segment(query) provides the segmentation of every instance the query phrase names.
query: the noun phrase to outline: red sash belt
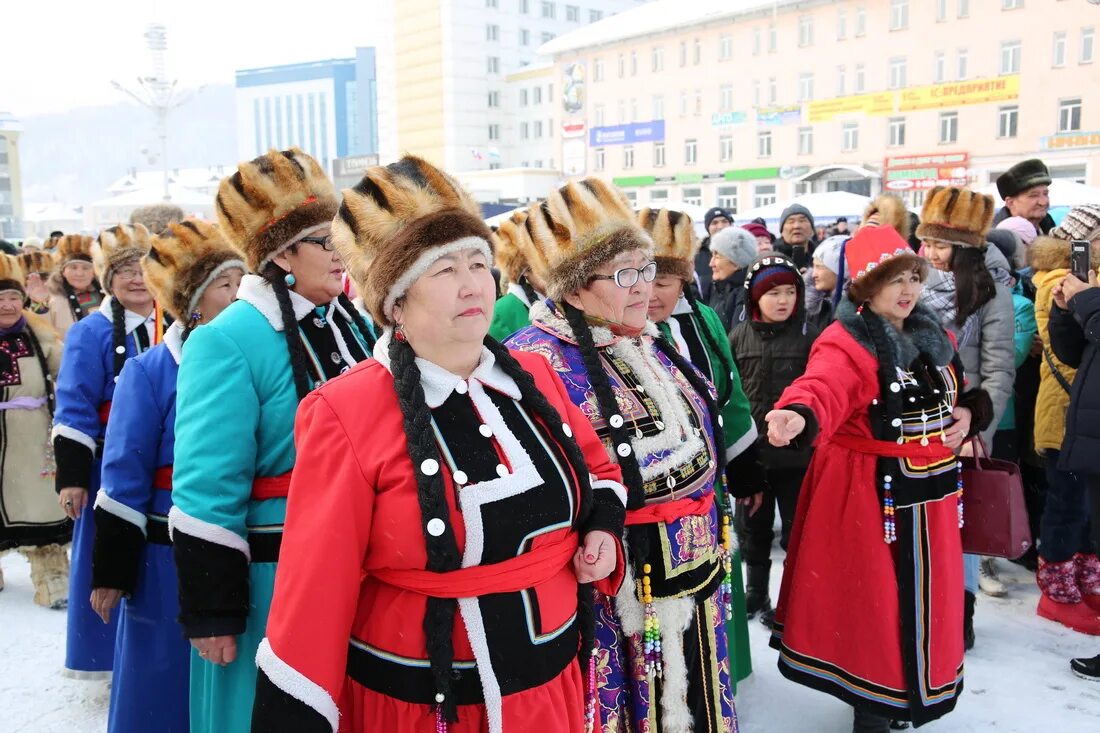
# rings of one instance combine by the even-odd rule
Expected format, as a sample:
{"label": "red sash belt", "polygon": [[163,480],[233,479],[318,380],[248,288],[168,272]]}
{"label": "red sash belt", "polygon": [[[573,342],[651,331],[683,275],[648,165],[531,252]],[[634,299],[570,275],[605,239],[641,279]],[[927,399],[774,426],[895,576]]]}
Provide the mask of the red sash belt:
{"label": "red sash belt", "polygon": [[153,486],[158,489],[170,491],[172,490],[173,465],[168,465],[157,468],[155,472]]}
{"label": "red sash belt", "polygon": [[287,498],[291,482],[292,470],[285,473],[277,476],[269,477],[255,477],[252,486],[251,499],[258,499]]}
{"label": "red sash belt", "polygon": [[708,514],[714,502],[714,494],[710,493],[700,498],[685,498],[673,501],[648,505],[638,509],[628,510],[626,516],[626,526],[657,523],[668,523],[689,516],[699,516]]}
{"label": "red sash belt", "polygon": [[111,409],[112,401],[106,401],[100,405],[98,413],[100,422],[103,426],[107,424]]}
{"label": "red sash belt", "polygon": [[904,458],[920,460],[926,460],[931,462],[940,461],[955,454],[943,444],[938,434],[934,436],[929,436],[929,444],[925,447],[917,441],[908,441],[902,444],[891,441],[883,441],[846,434],[834,434],[829,441],[849,450],[882,457]]}
{"label": "red sash belt", "polygon": [[538,547],[517,557],[496,563],[444,572],[409,569],[382,569],[369,572],[377,579],[391,586],[437,598],[471,598],[489,594],[515,592],[537,586],[552,578],[570,563],[578,547],[578,535],[571,531],[556,542]]}

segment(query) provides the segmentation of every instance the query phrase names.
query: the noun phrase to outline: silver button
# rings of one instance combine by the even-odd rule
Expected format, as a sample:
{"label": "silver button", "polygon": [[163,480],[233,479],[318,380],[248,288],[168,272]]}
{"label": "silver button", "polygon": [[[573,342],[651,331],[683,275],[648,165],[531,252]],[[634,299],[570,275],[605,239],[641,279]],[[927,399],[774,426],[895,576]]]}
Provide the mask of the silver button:
{"label": "silver button", "polygon": [[421,464],[420,468],[423,474],[430,476],[435,475],[439,469],[439,463],[434,459],[429,458],[424,460]]}
{"label": "silver button", "polygon": [[895,382],[890,384],[890,389],[892,392],[897,393],[901,391],[901,386],[899,383]]}
{"label": "silver button", "polygon": [[479,427],[479,432],[483,437],[488,438],[492,438],[493,434],[492,428],[486,424],[481,424]]}
{"label": "silver button", "polygon": [[439,518],[433,518],[427,523],[426,527],[429,534],[434,537],[438,537],[444,534],[446,526],[443,520]]}
{"label": "silver button", "polygon": [[610,416],[609,423],[612,427],[617,428],[621,427],[624,423],[623,417],[618,414]]}
{"label": "silver button", "polygon": [[496,468],[497,475],[503,478],[509,476],[509,470],[506,466],[502,464],[498,464]]}
{"label": "silver button", "polygon": [[331,359],[334,364],[340,364],[342,360],[341,355],[337,352],[332,352],[330,356]]}
{"label": "silver button", "polygon": [[569,424],[563,422],[562,428],[564,435],[571,438],[573,436],[573,432]]}
{"label": "silver button", "polygon": [[318,328],[322,328],[326,325],[324,320],[319,317],[314,317],[313,322],[314,326]]}
{"label": "silver button", "polygon": [[459,381],[455,386],[455,391],[459,394],[466,394],[468,391],[468,384],[464,381]]}
{"label": "silver button", "polygon": [[902,425],[902,421],[900,418],[896,418],[892,420],[891,425],[894,427],[899,427]]}
{"label": "silver button", "polygon": [[718,417],[718,423],[720,427],[724,427],[724,419],[720,414]]}
{"label": "silver button", "polygon": [[456,484],[461,485],[465,485],[468,481],[468,476],[464,471],[460,470],[456,470],[453,474],[453,479]]}
{"label": "silver button", "polygon": [[622,443],[617,446],[617,452],[620,457],[627,457],[631,452],[631,446],[626,443]]}
{"label": "silver button", "polygon": [[126,347],[122,345],[116,347],[115,352],[118,354],[125,354],[126,352]]}

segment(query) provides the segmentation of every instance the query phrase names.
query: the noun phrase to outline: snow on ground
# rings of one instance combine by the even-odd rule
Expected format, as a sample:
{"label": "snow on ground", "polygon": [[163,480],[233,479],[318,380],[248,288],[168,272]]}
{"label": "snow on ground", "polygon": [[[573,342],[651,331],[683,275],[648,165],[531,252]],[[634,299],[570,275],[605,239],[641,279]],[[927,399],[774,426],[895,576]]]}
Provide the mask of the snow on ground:
{"label": "snow on ground", "polygon": [[[1100,683],[1087,682],[1070,674],[1068,658],[1100,653],[1100,639],[1078,634],[1037,617],[1034,612],[1038,597],[1033,575],[1015,565],[1001,561],[1001,575],[1011,588],[1005,599],[979,598],[976,622],[977,645],[966,659],[966,689],[954,713],[921,729],[934,733],[1094,733],[1100,729]],[[10,552],[1,558],[7,587],[0,595],[0,733],[99,733],[105,730],[109,694],[105,683],[68,680],[58,675],[64,656],[65,613],[33,606],[28,564],[20,554]],[[776,653],[767,647],[767,632],[757,621],[749,622],[755,674],[739,686],[738,705],[742,733],[847,733],[851,727],[850,708],[832,698],[784,680],[775,668]],[[773,598],[778,588],[782,554],[777,551],[773,568]]]}

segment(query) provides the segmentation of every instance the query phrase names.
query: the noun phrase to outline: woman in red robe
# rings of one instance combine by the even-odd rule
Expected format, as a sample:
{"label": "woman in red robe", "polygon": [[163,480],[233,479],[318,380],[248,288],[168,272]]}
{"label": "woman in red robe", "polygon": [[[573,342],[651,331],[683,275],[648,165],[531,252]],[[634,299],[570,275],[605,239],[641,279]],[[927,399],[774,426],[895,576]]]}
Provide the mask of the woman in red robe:
{"label": "woman in red robe", "polygon": [[804,482],[789,547],[771,644],[780,651],[779,670],[789,679],[836,696],[855,708],[855,733],[887,731],[891,720],[911,721],[918,726],[951,712],[962,689],[963,672],[961,547],[962,495],[956,451],[963,441],[988,425],[992,414],[988,396],[980,390],[964,391],[964,375],[956,350],[934,314],[917,304],[926,266],[892,228],[864,228],[846,247],[847,266],[853,276],[848,298],[838,307],[838,318],[814,344],[806,373],[787,388],[768,417],[770,442],[778,446],[816,441],[816,452]]}

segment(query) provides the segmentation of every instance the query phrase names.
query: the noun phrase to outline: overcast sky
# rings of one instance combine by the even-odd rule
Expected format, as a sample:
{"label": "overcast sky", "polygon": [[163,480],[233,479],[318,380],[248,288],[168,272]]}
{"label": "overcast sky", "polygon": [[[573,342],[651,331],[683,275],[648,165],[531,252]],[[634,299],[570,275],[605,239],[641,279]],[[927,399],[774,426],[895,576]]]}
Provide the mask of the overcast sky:
{"label": "overcast sky", "polygon": [[0,18],[3,34],[0,43],[0,111],[9,111],[17,117],[64,111],[81,106],[113,103],[126,98],[109,84],[113,79],[133,88],[135,77],[151,73],[151,63],[143,35],[145,27],[155,19],[168,27],[168,73],[186,88],[208,83],[232,83],[236,69],[353,56],[355,46],[372,46],[371,0],[19,0],[6,0]]}

